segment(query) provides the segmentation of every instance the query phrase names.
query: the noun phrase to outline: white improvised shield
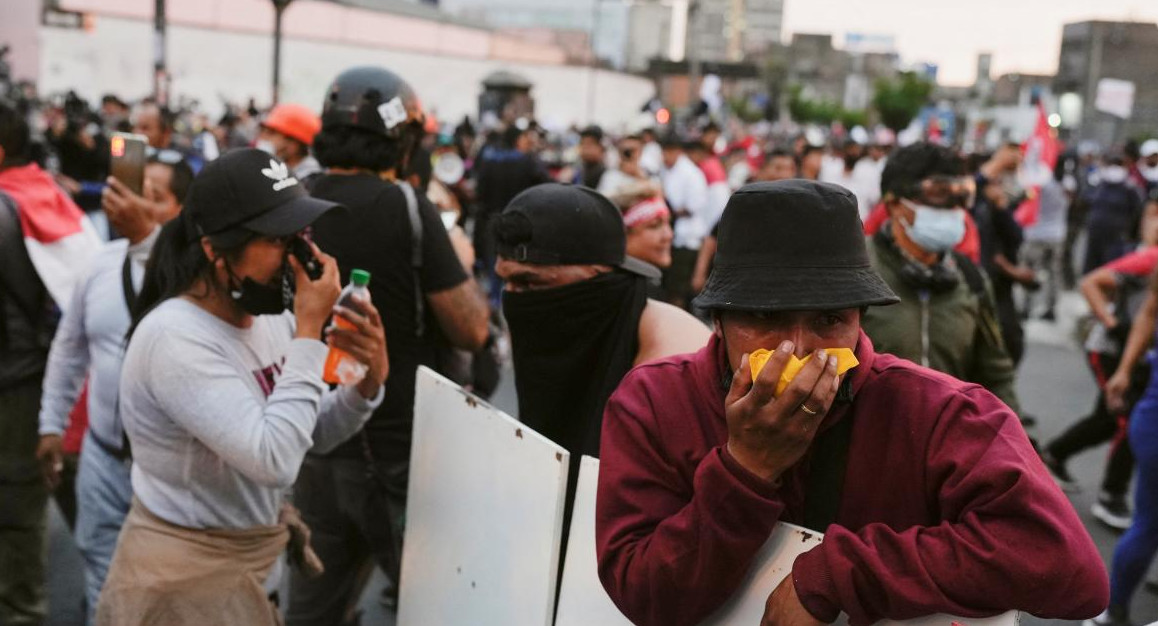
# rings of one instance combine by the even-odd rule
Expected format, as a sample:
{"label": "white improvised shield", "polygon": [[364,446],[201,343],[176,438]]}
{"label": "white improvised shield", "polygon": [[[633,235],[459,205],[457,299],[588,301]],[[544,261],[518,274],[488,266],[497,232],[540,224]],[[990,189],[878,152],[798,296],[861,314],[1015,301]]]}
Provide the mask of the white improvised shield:
{"label": "white improvised shield", "polygon": [[418,370],[407,515],[398,616],[399,626],[474,626],[485,624],[550,626],[554,606],[565,491],[569,459],[568,452],[509,416],[483,402],[425,367]]}

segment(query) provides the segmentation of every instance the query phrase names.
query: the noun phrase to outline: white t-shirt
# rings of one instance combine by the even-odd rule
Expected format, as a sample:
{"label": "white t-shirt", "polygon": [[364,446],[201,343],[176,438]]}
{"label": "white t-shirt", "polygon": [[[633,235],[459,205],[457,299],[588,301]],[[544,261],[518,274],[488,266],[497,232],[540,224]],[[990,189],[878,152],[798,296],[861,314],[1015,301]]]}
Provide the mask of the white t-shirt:
{"label": "white t-shirt", "polygon": [[351,386],[331,391],[321,378],[328,347],[318,340],[295,339],[293,314],[255,317],[251,328],[237,328],[181,297],[163,302],[140,323],[126,351],[121,381],[122,418],[133,449],[132,485],[135,494],[150,512],[171,523],[190,528],[243,528],[276,523],[284,490],[294,483],[307,450],[326,452],[356,433],[381,401],[382,393],[370,403]]}

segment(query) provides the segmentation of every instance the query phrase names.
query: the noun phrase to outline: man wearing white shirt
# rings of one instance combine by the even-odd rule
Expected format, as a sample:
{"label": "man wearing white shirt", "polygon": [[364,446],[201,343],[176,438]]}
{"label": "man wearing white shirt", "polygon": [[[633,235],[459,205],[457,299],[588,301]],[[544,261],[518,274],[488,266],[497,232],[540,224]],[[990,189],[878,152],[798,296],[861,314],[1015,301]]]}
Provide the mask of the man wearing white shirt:
{"label": "man wearing white shirt", "polygon": [[41,438],[37,455],[50,488],[55,488],[59,480],[62,433],[87,377],[89,381],[88,405],[89,425],[81,455],[76,483],[78,504],[76,540],[85,562],[87,623],[92,623],[97,602],[133,495],[130,480],[131,455],[119,416],[119,389],[121,366],[132,309],[143,282],[146,262],[163,223],[176,216],[193,177],[189,164],[162,151],[146,165],[144,196],[138,196],[112,177],[101,202],[111,224],[126,237],[109,243],[95,259],[86,277],[79,282],[53,341],[43,386],[39,430]]}
{"label": "man wearing white shirt", "polygon": [[661,172],[664,194],[675,220],[671,267],[664,272],[663,285],[672,304],[685,309],[691,297],[691,280],[700,248],[711,227],[708,223],[709,199],[707,181],[702,171],[686,155],[682,144],[677,137],[666,137],[662,143],[664,167]]}
{"label": "man wearing white shirt", "polygon": [[858,143],[851,141],[846,143],[842,155],[829,158],[821,170],[820,181],[840,185],[853,192],[857,199],[859,213],[863,222],[880,201],[879,187],[882,169],[872,159],[864,158],[863,147]]}

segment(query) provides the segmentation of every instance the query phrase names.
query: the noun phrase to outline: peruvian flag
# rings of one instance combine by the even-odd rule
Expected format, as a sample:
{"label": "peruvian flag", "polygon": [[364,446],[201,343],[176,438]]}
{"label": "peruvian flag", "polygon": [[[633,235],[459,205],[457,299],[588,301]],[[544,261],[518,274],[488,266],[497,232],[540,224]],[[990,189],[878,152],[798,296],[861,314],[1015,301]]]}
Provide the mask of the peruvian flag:
{"label": "peruvian flag", "polygon": [[1027,199],[1015,210],[1014,218],[1023,228],[1036,224],[1040,210],[1040,189],[1052,176],[1060,151],[1060,144],[1054,135],[1054,130],[1050,127],[1044,105],[1039,101],[1037,105],[1038,117],[1034,132],[1022,146],[1022,181],[1027,187]]}
{"label": "peruvian flag", "polygon": [[102,241],[91,222],[73,201],[56,183],[50,175],[35,164],[0,170],[0,189],[15,201],[28,255],[41,280],[59,308],[63,311],[70,305],[72,291],[76,283],[88,269],[90,261],[102,246]]}

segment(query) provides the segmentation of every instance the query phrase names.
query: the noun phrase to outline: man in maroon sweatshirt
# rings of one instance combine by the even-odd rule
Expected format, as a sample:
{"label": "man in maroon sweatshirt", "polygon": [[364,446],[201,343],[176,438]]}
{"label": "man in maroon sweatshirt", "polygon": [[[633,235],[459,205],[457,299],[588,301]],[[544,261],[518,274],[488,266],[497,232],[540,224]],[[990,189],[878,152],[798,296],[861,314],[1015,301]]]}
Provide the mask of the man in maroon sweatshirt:
{"label": "man in maroon sweatshirt", "polygon": [[[844,611],[853,626],[945,613],[978,618],[1016,609],[1049,618],[1080,619],[1097,615],[1108,603],[1108,579],[1099,554],[1074,511],[1041,464],[1013,411],[985,389],[886,354],[877,354],[859,324],[864,307],[896,303],[896,297],[870,266],[854,195],[838,186],[798,180],[748,185],[733,195],[722,218],[715,269],[696,305],[714,312],[715,335],[703,350],[642,365],[629,373],[607,404],[603,427],[596,527],[600,578],[616,605],[638,625],[698,624],[737,591],[756,555],[780,520],[824,531],[824,543],[795,560],[791,574],[769,595],[764,624],[813,625],[832,622]],[[790,356],[813,356],[782,393],[775,386]],[[853,348],[860,366],[838,377],[833,348]],[[748,355],[760,348],[776,350],[753,382]]]}

